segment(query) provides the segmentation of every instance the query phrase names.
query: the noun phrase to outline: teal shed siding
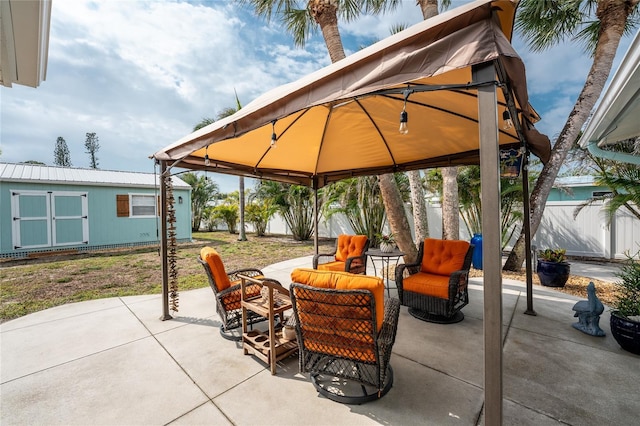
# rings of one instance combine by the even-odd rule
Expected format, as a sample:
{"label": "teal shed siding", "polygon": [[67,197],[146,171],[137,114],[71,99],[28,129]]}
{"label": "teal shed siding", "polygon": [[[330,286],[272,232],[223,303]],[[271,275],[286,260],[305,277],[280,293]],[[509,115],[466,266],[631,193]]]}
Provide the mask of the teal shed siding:
{"label": "teal shed siding", "polygon": [[567,189],[560,189],[556,187],[552,188],[547,201],[549,202],[560,201],[584,201],[590,199],[594,193],[601,192],[609,189],[597,186],[574,186]]}
{"label": "teal shed siding", "polygon": [[[103,186],[76,184],[67,184],[36,182],[0,181],[0,257],[14,257],[18,254],[47,249],[96,248],[152,244],[158,241],[160,225],[160,219],[158,215],[142,217],[118,217],[116,196],[133,194],[157,196],[156,188],[152,187]],[[184,202],[175,204],[176,214],[176,237],[178,241],[191,241],[191,213],[190,188],[174,188],[175,199],[182,198]],[[19,220],[19,228],[22,248],[15,248],[14,243],[14,235],[16,231],[12,209],[12,192],[21,192],[28,191],[25,196],[20,197],[20,216],[26,220]],[[82,201],[78,194],[86,194],[87,216],[83,219]],[[45,196],[37,196],[38,192],[58,194],[49,201]],[[83,220],[87,221],[88,229],[86,242],[84,238],[82,224]],[[47,224],[47,216],[50,212],[57,217],[51,221],[51,226]],[[55,235],[56,245],[52,245],[51,235]]]}

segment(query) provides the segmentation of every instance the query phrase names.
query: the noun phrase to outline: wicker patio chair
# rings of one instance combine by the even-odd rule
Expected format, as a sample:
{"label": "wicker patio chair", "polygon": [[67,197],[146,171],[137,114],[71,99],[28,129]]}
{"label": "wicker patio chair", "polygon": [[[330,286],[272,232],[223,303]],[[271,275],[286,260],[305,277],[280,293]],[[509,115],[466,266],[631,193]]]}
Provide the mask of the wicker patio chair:
{"label": "wicker patio chair", "polygon": [[424,321],[447,324],[462,321],[465,315],[460,310],[468,304],[468,279],[474,246],[465,241],[455,240],[443,240],[427,238],[420,243],[416,263],[399,265],[396,270],[396,281],[400,303],[409,307],[409,313],[413,316]]}
{"label": "wicker patio chair", "polygon": [[332,400],[342,403],[359,404],[378,399],[385,395],[393,385],[393,371],[389,362],[396,335],[400,305],[398,299],[393,298],[384,302],[384,310],[376,306],[376,299],[384,301],[384,285],[380,278],[343,273],[342,274],[379,281],[379,290],[348,288],[321,288],[293,282],[290,287],[297,333],[300,372],[309,373],[312,382],[319,393]]}
{"label": "wicker patio chair", "polygon": [[[241,341],[242,314],[241,303],[241,281],[237,274],[242,274],[250,277],[259,278],[264,276],[261,270],[252,268],[242,269],[226,272],[220,256],[214,248],[204,246],[201,250],[198,260],[205,270],[210,285],[216,300],[216,310],[222,321],[220,332],[223,337],[229,340]],[[259,295],[262,287],[256,284],[246,285],[246,293],[248,297]],[[266,320],[266,318],[249,311],[247,321],[250,325]]]}
{"label": "wicker patio chair", "polygon": [[342,234],[338,236],[334,250],[330,253],[320,253],[313,256],[313,268],[319,270],[342,271],[358,274],[366,274],[366,264],[367,256],[365,254],[369,247],[369,240],[367,236],[363,235],[350,235]]}

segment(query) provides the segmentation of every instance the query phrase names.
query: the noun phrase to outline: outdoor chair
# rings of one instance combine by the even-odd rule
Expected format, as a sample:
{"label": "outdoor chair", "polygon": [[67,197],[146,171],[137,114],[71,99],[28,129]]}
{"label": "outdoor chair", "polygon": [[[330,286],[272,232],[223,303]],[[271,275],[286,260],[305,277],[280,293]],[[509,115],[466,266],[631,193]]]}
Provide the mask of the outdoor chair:
{"label": "outdoor chair", "polygon": [[[209,246],[201,249],[198,260],[204,268],[216,300],[216,310],[222,321],[220,332],[223,337],[229,340],[241,341],[242,314],[241,303],[241,280],[237,274],[242,274],[249,277],[260,278],[264,276],[261,270],[252,268],[242,269],[226,272],[221,258],[217,251]],[[247,298],[260,294],[262,286],[255,284],[245,285]],[[251,325],[266,320],[266,318],[252,312],[248,312],[247,324]]]}
{"label": "outdoor chair", "polygon": [[369,240],[367,236],[363,235],[350,235],[342,234],[338,236],[334,250],[330,253],[320,253],[313,256],[313,268],[318,270],[343,271],[358,274],[366,274],[366,262],[367,256],[365,254],[369,247]]}
{"label": "outdoor chair", "polygon": [[461,309],[468,304],[468,279],[474,246],[466,241],[454,240],[443,240],[427,238],[420,243],[416,263],[399,265],[396,270],[396,281],[400,303],[409,307],[409,313],[416,318],[426,321],[445,324],[458,322],[465,319]]}
{"label": "outdoor chair", "polygon": [[396,335],[400,305],[397,298],[384,300],[384,286],[382,278],[352,274],[344,272],[320,271],[310,269],[297,269],[292,272],[291,297],[293,307],[298,346],[300,372],[310,374],[310,378],[316,389],[322,395],[339,403],[358,404],[382,398],[393,385],[393,371],[389,362]]}

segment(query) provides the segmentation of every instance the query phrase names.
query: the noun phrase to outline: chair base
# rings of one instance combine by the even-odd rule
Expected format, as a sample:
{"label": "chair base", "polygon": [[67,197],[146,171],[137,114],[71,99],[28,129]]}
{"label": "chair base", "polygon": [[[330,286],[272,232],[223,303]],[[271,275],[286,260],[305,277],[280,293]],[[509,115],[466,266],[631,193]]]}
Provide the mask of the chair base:
{"label": "chair base", "polygon": [[455,323],[460,322],[464,319],[464,315],[461,311],[457,311],[453,316],[449,317],[444,316],[430,313],[425,311],[414,308],[409,308],[408,310],[409,314],[418,319],[423,321],[435,323],[440,324],[451,324]]}
{"label": "chair base", "polygon": [[[357,381],[334,376],[320,372],[311,373],[311,380],[318,393],[329,399],[340,403],[347,404],[358,405],[379,399],[385,395],[391,388],[393,383],[393,371],[390,365],[388,365],[383,386],[380,390],[373,386],[364,384]],[[333,362],[329,358],[326,363]],[[358,368],[355,364],[353,368]]]}
{"label": "chair base", "polygon": [[242,340],[242,328],[238,327],[224,331],[224,325],[220,325],[219,331],[220,330],[221,335],[224,339],[236,342],[238,342]]}

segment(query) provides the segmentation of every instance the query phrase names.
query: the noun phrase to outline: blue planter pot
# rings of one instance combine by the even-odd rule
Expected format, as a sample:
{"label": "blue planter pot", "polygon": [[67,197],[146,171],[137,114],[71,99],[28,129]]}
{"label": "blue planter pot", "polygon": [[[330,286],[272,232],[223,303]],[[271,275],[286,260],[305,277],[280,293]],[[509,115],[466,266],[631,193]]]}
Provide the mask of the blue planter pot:
{"label": "blue planter pot", "polygon": [[543,286],[556,287],[564,287],[570,274],[570,264],[565,262],[560,263],[547,261],[539,259],[537,265],[537,274]]}
{"label": "blue planter pot", "polygon": [[482,234],[477,234],[476,232],[469,242],[475,246],[472,257],[472,264],[475,269],[482,270],[483,268],[483,261],[482,238]]}
{"label": "blue planter pot", "polygon": [[612,311],[610,318],[610,328],[613,336],[620,346],[625,350],[640,356],[640,323],[635,321],[630,320],[622,315],[617,311]]}

